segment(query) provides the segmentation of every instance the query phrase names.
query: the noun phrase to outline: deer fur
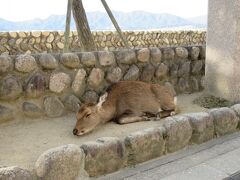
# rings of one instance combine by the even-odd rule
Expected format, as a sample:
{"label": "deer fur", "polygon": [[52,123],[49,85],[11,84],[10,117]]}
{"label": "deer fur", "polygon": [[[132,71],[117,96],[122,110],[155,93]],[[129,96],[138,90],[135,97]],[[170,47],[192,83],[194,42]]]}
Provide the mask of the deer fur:
{"label": "deer fur", "polygon": [[82,135],[87,133],[93,130],[97,125],[105,123],[109,121],[114,120],[119,124],[123,124],[147,120],[151,117],[158,117],[156,116],[164,117],[176,114],[176,97],[174,97],[170,90],[165,87],[158,84],[152,84],[139,81],[120,81],[107,90],[105,94],[99,98],[99,102],[95,105],[93,104],[83,105],[80,109],[77,114],[77,122],[72,134],[78,135]]}

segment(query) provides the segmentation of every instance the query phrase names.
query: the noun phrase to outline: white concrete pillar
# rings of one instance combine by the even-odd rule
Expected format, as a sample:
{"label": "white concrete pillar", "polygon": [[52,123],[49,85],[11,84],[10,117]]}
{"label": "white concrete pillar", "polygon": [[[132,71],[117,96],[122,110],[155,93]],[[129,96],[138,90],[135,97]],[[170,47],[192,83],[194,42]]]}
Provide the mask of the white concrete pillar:
{"label": "white concrete pillar", "polygon": [[240,102],[240,0],[209,0],[208,21],[207,41],[206,56],[206,90],[210,93],[216,96],[225,98],[232,101],[236,102]]}

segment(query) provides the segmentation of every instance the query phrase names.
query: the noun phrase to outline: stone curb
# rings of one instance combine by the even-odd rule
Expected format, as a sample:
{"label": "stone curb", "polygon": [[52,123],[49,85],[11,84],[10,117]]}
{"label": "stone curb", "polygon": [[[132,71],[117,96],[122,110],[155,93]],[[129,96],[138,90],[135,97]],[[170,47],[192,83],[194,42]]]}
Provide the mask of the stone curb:
{"label": "stone curb", "polygon": [[145,130],[132,133],[125,138],[124,141],[125,145],[127,149],[128,159],[128,165],[134,165],[160,156],[164,154],[165,148],[165,144],[164,137],[165,129],[163,128],[150,128]]}
{"label": "stone curb", "polygon": [[62,179],[66,180],[77,179],[88,179],[88,177],[95,177],[116,171],[127,166],[130,166],[162,156],[167,153],[171,153],[186,147],[192,144],[199,144],[223,135],[235,132],[238,130],[239,120],[240,104],[236,104],[230,108],[225,107],[221,108],[212,109],[207,112],[191,113],[166,118],[160,127],[151,128],[129,134],[122,140],[116,137],[106,137],[100,138],[95,141],[87,142],[81,145],[80,147],[76,145],[67,145],[51,149],[43,153],[36,162],[35,169],[35,174],[31,173],[27,170],[16,167],[0,167],[0,179],[12,177],[13,180],[27,179],[33,179],[37,176],[41,179],[46,179],[57,180]]}
{"label": "stone curb", "polygon": [[14,166],[10,167],[0,167],[0,179],[3,180],[11,180],[9,179],[14,180],[35,180],[36,178],[36,176],[29,171],[25,169],[24,169]]}
{"label": "stone curb", "polygon": [[118,170],[122,168],[126,165],[127,159],[127,154],[126,149],[124,144],[119,138],[113,137],[104,137],[91,142],[87,142],[82,145],[81,146],[86,156],[85,161],[85,169],[88,174],[92,177],[101,175],[113,172]]}
{"label": "stone curb", "polygon": [[85,156],[82,149],[77,146],[78,145],[68,144],[70,145],[65,145],[63,146],[50,149],[42,154],[38,159],[35,164],[35,166],[36,174],[39,179],[50,180],[60,180],[75,179],[80,176],[81,168],[85,167],[84,166],[83,164],[84,162]]}

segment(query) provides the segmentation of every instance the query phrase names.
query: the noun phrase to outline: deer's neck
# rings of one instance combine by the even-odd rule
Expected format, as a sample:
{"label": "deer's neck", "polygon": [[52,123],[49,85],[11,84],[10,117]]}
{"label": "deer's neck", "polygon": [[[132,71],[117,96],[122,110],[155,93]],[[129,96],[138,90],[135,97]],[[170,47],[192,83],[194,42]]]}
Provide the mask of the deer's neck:
{"label": "deer's neck", "polygon": [[107,102],[103,104],[102,107],[100,107],[98,111],[99,111],[99,115],[101,119],[102,122],[104,123],[109,121],[113,119],[115,115],[116,109],[115,105],[111,104],[113,103],[107,103]]}

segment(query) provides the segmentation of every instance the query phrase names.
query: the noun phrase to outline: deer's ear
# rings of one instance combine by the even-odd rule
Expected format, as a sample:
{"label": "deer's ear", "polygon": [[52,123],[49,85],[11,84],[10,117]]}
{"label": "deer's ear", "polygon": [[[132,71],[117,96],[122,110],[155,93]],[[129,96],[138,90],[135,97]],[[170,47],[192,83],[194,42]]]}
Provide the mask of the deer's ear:
{"label": "deer's ear", "polygon": [[102,95],[99,99],[99,101],[97,105],[98,108],[101,108],[103,103],[106,101],[108,95],[107,91],[106,93]]}
{"label": "deer's ear", "polygon": [[107,91],[106,93],[102,95],[99,99],[99,103],[100,102],[102,103],[106,101],[108,95]]}

